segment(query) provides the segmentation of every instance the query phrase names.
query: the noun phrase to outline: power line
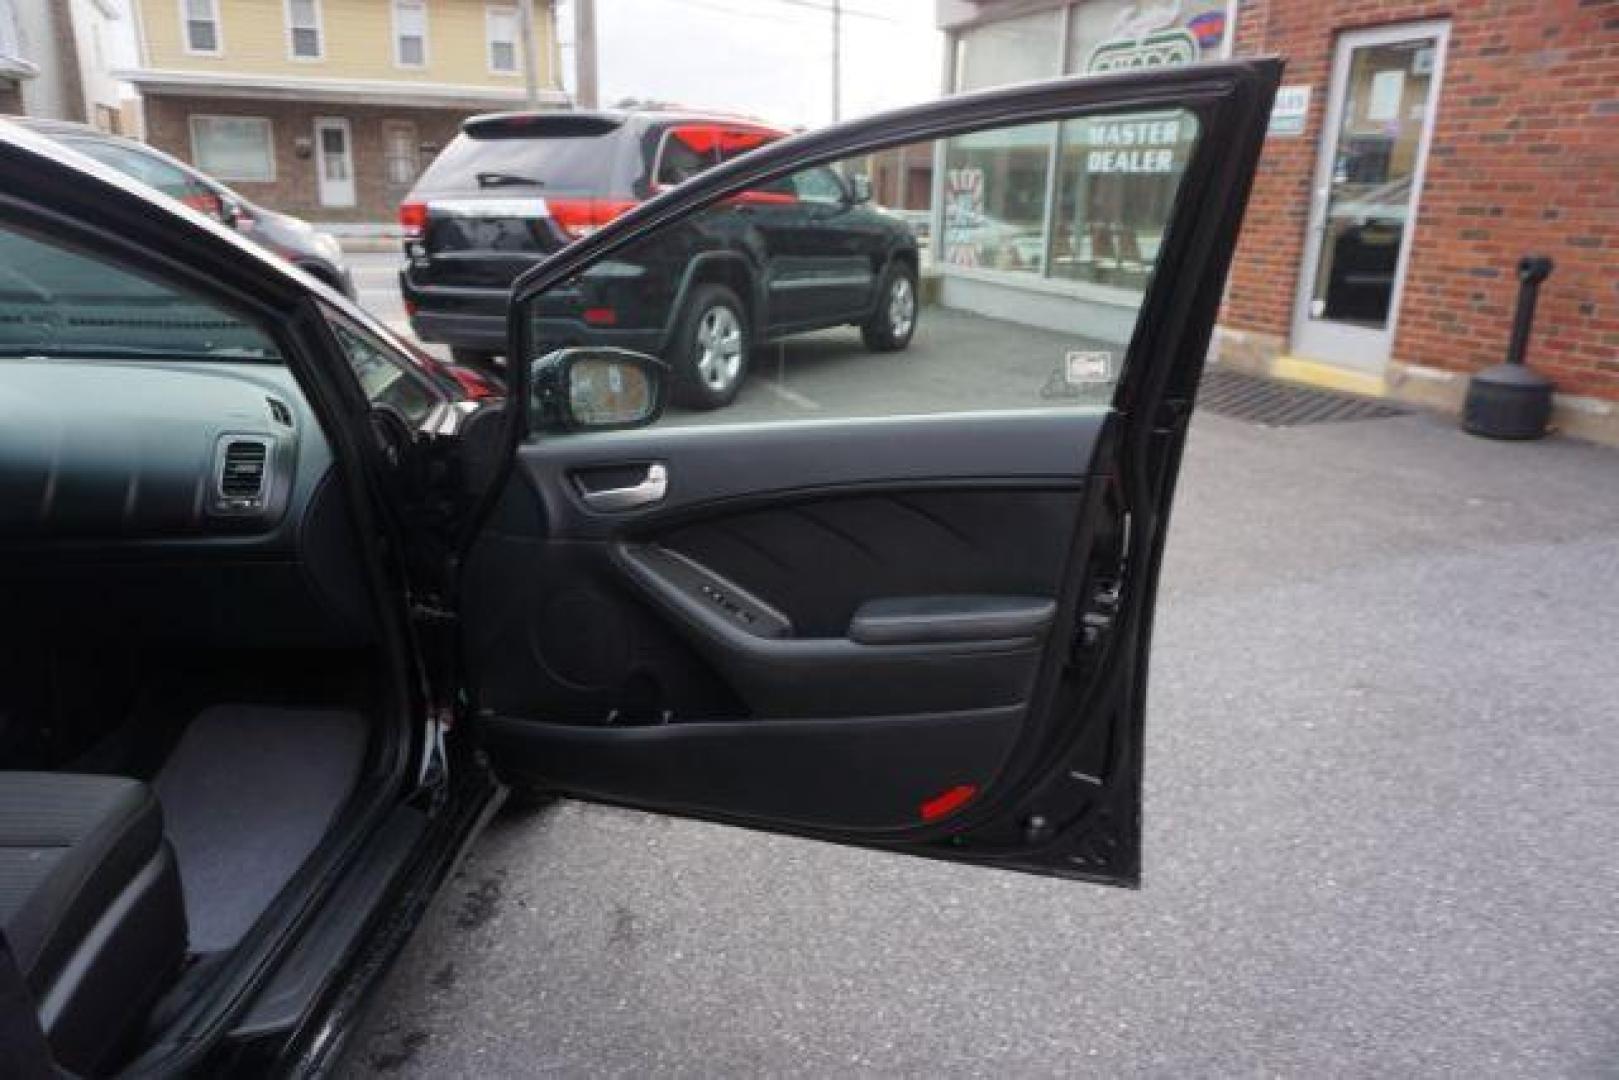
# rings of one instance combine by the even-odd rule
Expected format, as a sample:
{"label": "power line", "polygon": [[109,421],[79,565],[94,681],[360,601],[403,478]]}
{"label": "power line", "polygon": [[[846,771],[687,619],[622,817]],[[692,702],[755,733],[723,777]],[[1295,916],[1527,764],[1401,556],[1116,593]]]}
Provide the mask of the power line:
{"label": "power line", "polygon": [[[874,21],[898,25],[922,25],[927,20],[898,18],[894,16],[843,6],[842,15],[868,19]],[[702,0],[676,0],[689,5],[739,15],[774,20],[776,16],[757,8],[746,10],[722,7]],[[753,0],[755,4],[772,3],[812,11],[829,16],[834,12],[830,3],[818,3],[813,0]]]}
{"label": "power line", "polygon": [[[705,0],[677,0],[677,2],[693,7],[738,16],[755,18],[771,22],[779,22],[780,14],[758,9],[741,9],[725,6]],[[804,4],[794,6],[814,7],[814,5]],[[816,9],[825,12],[830,9]]]}

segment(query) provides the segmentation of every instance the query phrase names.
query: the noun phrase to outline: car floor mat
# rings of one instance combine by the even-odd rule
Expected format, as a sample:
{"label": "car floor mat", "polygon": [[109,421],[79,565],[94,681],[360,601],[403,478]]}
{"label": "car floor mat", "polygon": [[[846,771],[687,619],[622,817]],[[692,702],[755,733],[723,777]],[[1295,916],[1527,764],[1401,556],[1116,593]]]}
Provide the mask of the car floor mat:
{"label": "car floor mat", "polygon": [[235,946],[324,837],[351,792],[363,764],[367,727],[360,713],[345,710],[230,704],[205,708],[187,728],[154,781],[169,837],[177,856],[188,916],[192,951],[207,952]]}

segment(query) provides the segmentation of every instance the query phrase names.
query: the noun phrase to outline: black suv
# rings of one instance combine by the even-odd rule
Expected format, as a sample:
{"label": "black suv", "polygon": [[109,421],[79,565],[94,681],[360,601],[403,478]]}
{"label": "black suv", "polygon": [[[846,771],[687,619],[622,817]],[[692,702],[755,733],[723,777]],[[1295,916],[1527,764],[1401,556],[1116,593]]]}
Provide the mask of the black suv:
{"label": "black suv", "polygon": [[[917,320],[917,244],[907,224],[870,204],[867,178],[816,167],[735,195],[650,242],[635,245],[552,296],[529,330],[540,344],[618,345],[665,357],[676,373],[675,395],[693,407],[715,408],[733,401],[747,372],[751,347],[786,335],[848,324],[858,326],[869,349],[900,350],[909,343]],[[412,326],[420,340],[449,345],[459,361],[486,362],[505,349],[510,286],[523,271],[641,202],[712,167],[785,134],[755,123],[712,115],[602,112],[488,115],[472,118],[420,179],[400,210],[407,260],[399,279]]]}

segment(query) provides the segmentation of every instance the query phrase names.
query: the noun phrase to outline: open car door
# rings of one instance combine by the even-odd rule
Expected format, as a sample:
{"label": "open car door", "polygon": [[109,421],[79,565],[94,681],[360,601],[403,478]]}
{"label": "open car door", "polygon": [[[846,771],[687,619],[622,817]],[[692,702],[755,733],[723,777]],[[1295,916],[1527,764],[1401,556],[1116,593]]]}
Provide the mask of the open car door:
{"label": "open car door", "polygon": [[[501,480],[461,571],[462,652],[477,728],[497,770],[512,783],[592,800],[942,858],[1119,884],[1139,881],[1144,712],[1154,597],[1179,458],[1281,64],[1260,60],[1034,84],[949,99],[778,142],[683,183],[534,269],[515,288],[508,369],[515,403]],[[739,196],[830,165],[851,212],[819,214],[825,231],[761,252]],[[857,270],[870,291],[856,324],[772,342],[763,319],[773,294],[843,285]],[[743,380],[732,404],[710,412],[682,407],[683,389],[717,374]]]}

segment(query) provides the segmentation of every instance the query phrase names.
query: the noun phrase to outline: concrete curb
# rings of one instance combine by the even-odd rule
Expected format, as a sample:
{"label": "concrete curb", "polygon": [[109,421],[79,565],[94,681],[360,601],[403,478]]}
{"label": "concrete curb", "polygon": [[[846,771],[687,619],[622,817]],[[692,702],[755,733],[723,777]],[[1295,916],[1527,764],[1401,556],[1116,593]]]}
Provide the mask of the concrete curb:
{"label": "concrete curb", "polygon": [[371,253],[397,253],[401,247],[401,238],[396,236],[339,236],[338,240],[343,251],[350,254]]}

